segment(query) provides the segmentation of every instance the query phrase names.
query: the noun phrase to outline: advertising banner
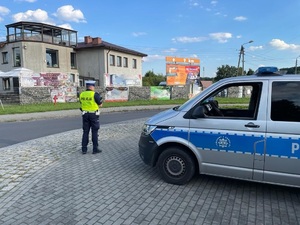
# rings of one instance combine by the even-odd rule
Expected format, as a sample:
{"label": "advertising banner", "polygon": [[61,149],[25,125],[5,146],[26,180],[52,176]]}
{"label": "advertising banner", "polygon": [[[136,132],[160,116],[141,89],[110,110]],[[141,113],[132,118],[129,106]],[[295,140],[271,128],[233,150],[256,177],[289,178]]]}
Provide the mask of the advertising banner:
{"label": "advertising banner", "polygon": [[200,66],[194,65],[189,65],[171,64],[167,63],[166,66],[167,84],[168,86],[179,85],[184,85],[194,83],[200,78]]}
{"label": "advertising banner", "polygon": [[166,59],[166,67],[167,85],[169,86],[180,85],[195,84],[200,78],[200,59],[194,58],[181,58],[169,56],[167,56]]}
{"label": "advertising banner", "polygon": [[128,101],[128,96],[129,92],[128,87],[106,87],[105,101],[108,102],[126,101]]}
{"label": "advertising banner", "polygon": [[157,86],[151,86],[150,89],[151,92],[150,93],[151,99],[166,100],[170,100],[170,96],[171,96],[170,92],[170,88],[169,87]]}

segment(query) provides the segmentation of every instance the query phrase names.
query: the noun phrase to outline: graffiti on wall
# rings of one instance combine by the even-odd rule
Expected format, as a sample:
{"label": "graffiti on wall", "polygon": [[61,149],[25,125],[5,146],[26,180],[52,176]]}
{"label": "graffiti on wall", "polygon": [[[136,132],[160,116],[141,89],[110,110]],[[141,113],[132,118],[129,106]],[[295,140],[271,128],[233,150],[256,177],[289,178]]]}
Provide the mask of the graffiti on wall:
{"label": "graffiti on wall", "polygon": [[51,98],[53,102],[55,101],[60,103],[71,102],[76,102],[77,100],[77,87],[71,86],[65,87],[61,86],[61,87],[51,89]]}
{"label": "graffiti on wall", "polygon": [[128,101],[128,96],[129,90],[128,92],[128,87],[133,86],[142,86],[142,76],[140,75],[117,74],[116,74],[105,74],[105,84],[106,90],[105,97],[106,101]]}
{"label": "graffiti on wall", "polygon": [[31,74],[27,73],[29,74],[22,74],[20,77],[20,81],[21,87],[50,87],[50,92],[52,100],[60,103],[71,102],[76,102],[77,100],[77,87],[75,83],[71,81],[70,77],[71,76],[65,73],[49,73]]}
{"label": "graffiti on wall", "polygon": [[169,87],[157,86],[151,86],[150,89],[151,92],[150,93],[151,99],[166,100],[170,100],[170,89]]}
{"label": "graffiti on wall", "polygon": [[105,100],[106,101],[110,102],[115,101],[128,101],[128,94],[129,92],[128,87],[106,87]]}

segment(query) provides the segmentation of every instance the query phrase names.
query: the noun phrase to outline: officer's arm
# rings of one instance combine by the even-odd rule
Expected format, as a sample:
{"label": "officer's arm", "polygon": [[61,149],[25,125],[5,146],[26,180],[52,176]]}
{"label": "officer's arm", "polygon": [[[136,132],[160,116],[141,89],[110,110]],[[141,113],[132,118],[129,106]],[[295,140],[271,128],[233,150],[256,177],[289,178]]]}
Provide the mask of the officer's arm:
{"label": "officer's arm", "polygon": [[99,93],[95,93],[94,98],[96,103],[100,106],[102,106],[103,100],[102,102],[102,98]]}

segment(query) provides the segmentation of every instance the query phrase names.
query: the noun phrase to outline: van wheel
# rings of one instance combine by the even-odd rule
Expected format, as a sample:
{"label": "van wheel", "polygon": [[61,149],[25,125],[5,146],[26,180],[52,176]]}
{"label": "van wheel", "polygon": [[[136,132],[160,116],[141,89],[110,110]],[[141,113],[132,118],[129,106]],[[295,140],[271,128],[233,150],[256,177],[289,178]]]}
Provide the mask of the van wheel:
{"label": "van wheel", "polygon": [[158,168],[161,175],[164,181],[168,183],[180,185],[188,183],[194,175],[195,173],[195,163],[193,157],[182,149],[171,147],[162,152],[158,160]]}

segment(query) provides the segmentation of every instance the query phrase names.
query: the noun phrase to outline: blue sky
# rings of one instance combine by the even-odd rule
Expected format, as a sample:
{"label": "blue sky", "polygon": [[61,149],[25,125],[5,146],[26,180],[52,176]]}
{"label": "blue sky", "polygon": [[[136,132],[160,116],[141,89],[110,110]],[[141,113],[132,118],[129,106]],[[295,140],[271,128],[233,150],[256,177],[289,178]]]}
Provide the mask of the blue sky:
{"label": "blue sky", "polygon": [[[52,0],[0,0],[0,41],[5,40],[6,30],[5,25],[20,21],[30,21],[46,23],[71,29],[78,31],[79,41],[83,41],[84,36],[100,37],[105,41],[148,54],[143,63],[143,75],[150,70],[156,73],[165,74],[165,56],[186,57],[195,57],[200,59],[201,76],[214,77],[218,67],[224,65],[237,66],[241,45],[245,44],[245,70],[251,69],[255,70],[260,66],[293,67],[300,52],[300,1],[296,0],[277,1],[271,0],[171,0]],[[253,43],[247,43],[252,39]]]}

